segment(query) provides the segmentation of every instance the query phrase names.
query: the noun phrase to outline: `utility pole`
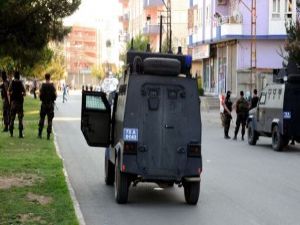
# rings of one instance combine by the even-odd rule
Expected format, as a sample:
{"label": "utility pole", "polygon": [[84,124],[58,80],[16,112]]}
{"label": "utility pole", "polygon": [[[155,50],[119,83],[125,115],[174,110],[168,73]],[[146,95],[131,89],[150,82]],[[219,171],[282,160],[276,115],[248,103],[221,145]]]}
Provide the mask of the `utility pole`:
{"label": "utility pole", "polygon": [[168,53],[172,53],[172,31],[171,24],[172,20],[171,7],[171,0],[167,0],[167,3],[165,3],[165,0],[162,0],[162,1],[164,4],[167,10],[167,41],[168,49]]}
{"label": "utility pole", "polygon": [[256,0],[251,0],[251,8],[248,7],[243,1],[244,0],[239,0],[239,3],[242,3],[248,10],[251,14],[251,43],[250,62],[250,71],[251,69],[250,78],[250,91],[252,91],[253,86],[252,88],[253,82],[256,88],[256,78],[257,60],[256,41],[256,26],[257,22],[256,7]]}
{"label": "utility pole", "polygon": [[168,46],[169,48],[168,53],[172,53],[172,28],[171,24],[172,20],[171,22],[172,17],[171,12],[171,0],[168,0],[167,5],[167,23],[169,34],[168,32],[169,36],[169,41]]}
{"label": "utility pole", "polygon": [[164,16],[160,15],[160,29],[159,44],[159,53],[163,52],[162,51],[162,23],[163,17]]}
{"label": "utility pole", "polygon": [[250,88],[251,88],[250,92],[252,92],[252,91],[253,77],[254,79],[254,87],[256,87],[256,75],[257,61],[256,42],[256,0],[252,0],[251,13],[251,81]]}

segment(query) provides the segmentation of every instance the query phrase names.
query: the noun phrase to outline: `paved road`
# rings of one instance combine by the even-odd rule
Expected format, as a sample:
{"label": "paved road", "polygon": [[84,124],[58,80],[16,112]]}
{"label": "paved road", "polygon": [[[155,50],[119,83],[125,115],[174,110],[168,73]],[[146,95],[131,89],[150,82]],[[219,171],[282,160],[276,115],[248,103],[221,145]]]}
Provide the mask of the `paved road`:
{"label": "paved road", "polygon": [[270,139],[262,138],[258,141],[258,145],[253,147],[242,141],[224,140],[220,125],[214,121],[218,112],[203,112],[203,149],[204,171],[202,177],[200,200],[197,206],[189,206],[185,204],[183,190],[177,187],[167,189],[160,191],[153,189],[157,186],[150,184],[142,184],[130,189],[129,196],[129,203],[125,205],[119,205],[114,202],[114,189],[105,185],[104,180],[104,150],[97,148],[92,148],[87,146],[80,131],[80,112],[81,100],[79,95],[72,95],[68,102],[63,104],[58,100],[58,109],[54,125],[58,143],[68,173],[84,218],[87,225],[150,225],[157,224],[188,225],[192,224],[211,225],[222,225],[226,224],[235,225],[300,225],[300,146],[290,147],[287,151],[280,153],[272,151],[270,144]]}

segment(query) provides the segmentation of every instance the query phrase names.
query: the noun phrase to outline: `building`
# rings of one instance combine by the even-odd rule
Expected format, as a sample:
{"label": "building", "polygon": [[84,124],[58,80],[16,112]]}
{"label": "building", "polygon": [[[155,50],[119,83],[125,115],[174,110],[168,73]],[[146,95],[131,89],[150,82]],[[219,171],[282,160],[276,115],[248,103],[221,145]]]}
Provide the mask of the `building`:
{"label": "building", "polygon": [[[206,93],[215,95],[230,90],[236,95],[240,90],[249,91],[255,87],[260,89],[268,83],[272,78],[272,72],[274,68],[281,68],[283,59],[280,53],[283,47],[286,36],[285,25],[286,20],[296,20],[296,1],[292,0],[189,0],[188,39],[188,44],[190,52],[193,56],[193,75],[201,76],[203,81],[203,87]],[[251,15],[255,15],[256,12],[256,21],[251,19]]]}
{"label": "building", "polygon": [[73,26],[71,31],[68,35],[65,40],[65,48],[67,71],[68,75],[67,82],[69,84],[74,88],[81,88],[82,85],[87,84],[94,84],[97,80],[91,76],[91,67],[99,62],[99,50],[98,43],[97,28],[92,28],[80,26]]}
{"label": "building", "polygon": [[[120,36],[122,41],[128,42],[131,38],[141,34],[149,38],[152,51],[159,52],[160,22],[160,16],[163,16],[162,24],[163,28],[162,32],[163,34],[163,40],[166,39],[167,29],[167,23],[169,20],[167,17],[167,12],[166,8],[169,1],[157,0],[119,0],[122,6],[123,11],[122,14],[119,18],[123,26]],[[186,1],[178,0],[170,0],[171,13],[172,41],[172,46],[175,51],[178,46],[182,46],[185,53],[187,50],[186,40],[187,32],[186,25],[187,27],[187,11],[188,5]]]}

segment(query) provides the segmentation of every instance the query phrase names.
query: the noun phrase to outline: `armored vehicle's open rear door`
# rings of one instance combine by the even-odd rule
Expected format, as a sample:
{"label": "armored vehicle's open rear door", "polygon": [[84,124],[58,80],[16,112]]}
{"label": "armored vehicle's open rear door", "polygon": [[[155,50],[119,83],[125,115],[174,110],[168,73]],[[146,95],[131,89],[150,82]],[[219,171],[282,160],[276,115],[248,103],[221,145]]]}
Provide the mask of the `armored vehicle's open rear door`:
{"label": "armored vehicle's open rear door", "polygon": [[84,91],[82,93],[82,98],[81,121],[81,130],[88,144],[88,145],[98,147],[108,147],[110,143],[111,116],[111,110],[110,105],[107,100],[105,93],[102,92]]}

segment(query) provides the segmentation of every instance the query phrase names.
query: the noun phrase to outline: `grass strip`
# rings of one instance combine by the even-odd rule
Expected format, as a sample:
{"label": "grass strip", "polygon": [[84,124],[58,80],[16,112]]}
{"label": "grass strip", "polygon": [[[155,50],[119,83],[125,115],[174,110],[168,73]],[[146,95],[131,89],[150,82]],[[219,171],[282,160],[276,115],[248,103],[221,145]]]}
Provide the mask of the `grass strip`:
{"label": "grass strip", "polygon": [[[57,224],[76,225],[78,223],[63,172],[63,167],[62,160],[57,156],[52,136],[50,141],[45,138],[41,139],[37,139],[40,101],[29,96],[25,98],[24,107],[24,131],[25,139],[18,139],[18,120],[16,117],[15,124],[14,137],[10,137],[9,133],[0,132],[0,225],[7,224]],[[1,104],[0,117],[2,122],[2,101]],[[3,125],[0,125],[1,131],[3,130]],[[46,132],[44,127],[44,138]]]}

